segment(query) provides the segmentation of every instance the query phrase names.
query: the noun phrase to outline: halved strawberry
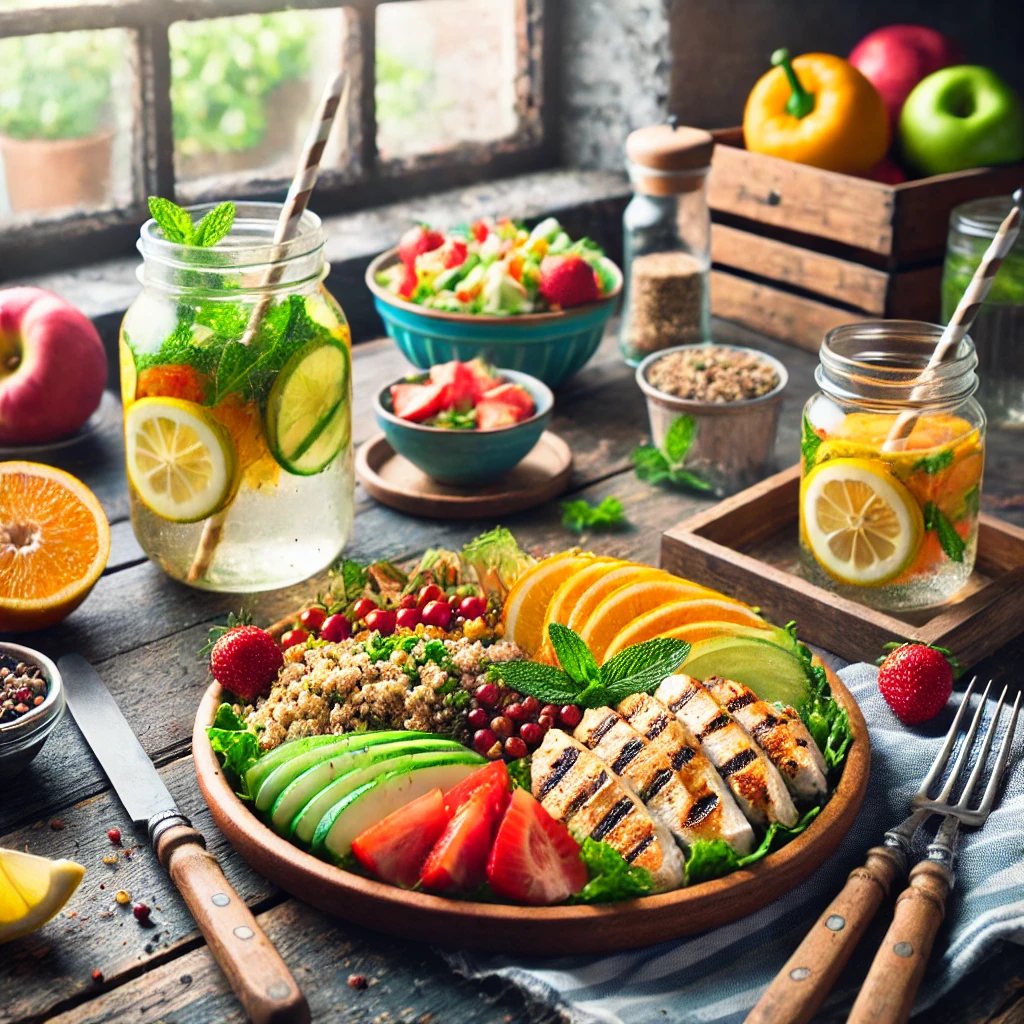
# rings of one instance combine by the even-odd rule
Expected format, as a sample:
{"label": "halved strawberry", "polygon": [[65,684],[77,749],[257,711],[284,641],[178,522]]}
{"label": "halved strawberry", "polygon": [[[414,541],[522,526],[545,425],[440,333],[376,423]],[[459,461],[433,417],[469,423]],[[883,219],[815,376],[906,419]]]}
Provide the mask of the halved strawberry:
{"label": "halved strawberry", "polygon": [[445,389],[443,385],[433,384],[400,383],[391,386],[390,391],[394,413],[401,418],[416,422],[428,419],[442,411]]}
{"label": "halved strawberry", "polygon": [[487,391],[497,386],[500,380],[493,367],[482,358],[478,356],[468,361],[465,365],[475,377],[481,395]]}
{"label": "halved strawberry", "polygon": [[441,399],[443,409],[455,408],[461,411],[467,411],[474,406],[480,395],[477,379],[467,365],[456,360],[432,366],[430,370],[431,384],[445,388]]}
{"label": "halved strawberry", "polygon": [[489,763],[464,779],[446,793],[444,797],[446,810],[450,816],[454,815],[472,798],[479,792],[487,792],[499,806],[499,813],[504,811],[508,796],[510,783],[508,773],[503,760],[497,760]]}
{"label": "halved strawberry", "polygon": [[401,262],[410,268],[414,266],[416,257],[423,253],[439,248],[444,242],[444,237],[441,232],[429,228],[423,225],[417,225],[403,234],[399,242],[398,253]]}
{"label": "halved strawberry", "polygon": [[466,260],[468,253],[467,243],[459,239],[449,239],[441,248],[443,258],[444,268],[449,269],[459,266]]}
{"label": "halved strawberry", "polygon": [[403,273],[402,278],[399,284],[398,293],[402,298],[410,298],[415,291],[418,283],[418,278],[414,267],[406,264],[403,268]]}
{"label": "halved strawberry", "polygon": [[491,399],[480,400],[476,406],[477,420],[477,428],[481,430],[490,430],[513,425],[519,421],[519,411],[517,407],[502,401]]}
{"label": "halved strawberry", "polygon": [[489,234],[489,226],[482,220],[476,220],[471,226],[471,231],[475,240],[479,243],[485,241]]}
{"label": "halved strawberry", "polygon": [[525,419],[533,415],[536,410],[534,400],[528,391],[521,385],[510,383],[505,383],[497,386],[484,393],[483,400],[496,400],[515,407],[518,411],[520,420]]}
{"label": "halved strawberry", "polygon": [[441,892],[472,892],[485,881],[489,856],[501,810],[488,788],[483,788],[471,796],[449,821],[444,831],[431,850],[422,869],[420,880],[425,888]]}
{"label": "halved strawberry", "polygon": [[547,905],[560,902],[583,888],[588,880],[588,872],[580,856],[580,848],[563,823],[552,818],[536,799],[525,790],[517,788],[513,794],[494,841],[487,867],[487,880],[494,891],[505,898],[532,905]]}
{"label": "halved strawberry", "polygon": [[442,792],[439,788],[431,791],[393,812],[361,833],[352,843],[352,851],[359,863],[378,877],[392,884],[410,888],[417,884],[425,861],[431,849],[444,830],[448,819]]}

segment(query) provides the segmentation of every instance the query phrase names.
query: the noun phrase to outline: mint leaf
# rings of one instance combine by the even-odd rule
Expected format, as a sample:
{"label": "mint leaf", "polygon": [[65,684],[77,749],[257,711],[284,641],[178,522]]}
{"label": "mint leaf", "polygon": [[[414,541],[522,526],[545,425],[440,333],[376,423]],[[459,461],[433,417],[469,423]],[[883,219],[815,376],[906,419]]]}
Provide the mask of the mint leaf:
{"label": "mint leaf", "polygon": [[669,479],[673,484],[685,486],[704,492],[711,490],[712,485],[691,471],[683,469],[672,469],[669,474]]}
{"label": "mint leaf", "polygon": [[235,218],[236,209],[234,202],[223,202],[215,207],[206,214],[195,228],[191,244],[200,247],[211,247],[226,236],[230,231]]}
{"label": "mint leaf", "polygon": [[[651,692],[666,678],[673,673],[685,662],[691,647],[686,641],[669,638],[656,638],[626,648],[607,663],[602,670],[602,677],[607,687],[611,702],[616,704],[634,693]],[[609,681],[609,677],[630,668],[627,674]],[[612,665],[618,658],[623,658],[619,665]],[[612,666],[607,676],[603,671]],[[627,660],[623,655],[631,655]]]}
{"label": "mint leaf", "polygon": [[924,524],[926,530],[935,530],[942,550],[951,561],[959,563],[963,561],[963,557],[966,545],[952,524],[934,502],[927,502],[924,507]]}
{"label": "mint leaf", "polygon": [[593,655],[586,644],[576,632],[559,623],[551,622],[548,628],[549,637],[562,669],[574,682],[585,685],[602,683],[602,674]]}
{"label": "mint leaf", "polygon": [[526,661],[511,661],[492,665],[492,672],[510,687],[520,693],[534,697],[543,703],[562,705],[578,702],[579,689],[565,672],[553,666]]}
{"label": "mint leaf", "polygon": [[922,471],[928,475],[934,475],[951,466],[954,459],[954,453],[952,449],[947,449],[935,455],[923,457],[915,461],[911,467],[911,472]]}
{"label": "mint leaf", "polygon": [[620,854],[605,842],[598,841],[588,836],[581,842],[580,855],[588,870],[589,880],[582,890],[569,898],[568,903],[572,904],[609,902],[640,897],[649,894],[653,889],[653,882],[650,874],[646,869],[629,864]]}
{"label": "mint leaf", "polygon": [[612,701],[611,693],[601,682],[590,682],[581,692],[577,694],[573,702],[583,708],[590,709],[608,706]]}
{"label": "mint leaf", "polygon": [[964,513],[965,516],[976,517],[980,512],[980,489],[978,484],[975,484],[966,492],[963,499]]}
{"label": "mint leaf", "polygon": [[192,244],[193,234],[193,226],[191,217],[186,210],[169,200],[156,196],[149,196],[148,204],[151,215],[156,222],[167,241],[178,244]]}
{"label": "mint leaf", "polygon": [[675,468],[681,467],[697,433],[697,425],[693,417],[685,414],[675,419],[666,434],[663,447],[663,452],[668,462]]}
{"label": "mint leaf", "polygon": [[670,467],[665,457],[657,448],[650,446],[639,446],[632,451],[630,458],[635,468],[636,475],[640,480],[655,484],[659,483],[668,478],[670,471]]}
{"label": "mint leaf", "polygon": [[803,458],[805,471],[809,469],[815,464],[818,451],[822,441],[812,427],[805,412],[802,421],[801,452]]}
{"label": "mint leaf", "polygon": [[581,499],[561,503],[562,525],[579,533],[585,529],[611,529],[628,524],[621,501],[617,498],[607,497],[595,506]]}

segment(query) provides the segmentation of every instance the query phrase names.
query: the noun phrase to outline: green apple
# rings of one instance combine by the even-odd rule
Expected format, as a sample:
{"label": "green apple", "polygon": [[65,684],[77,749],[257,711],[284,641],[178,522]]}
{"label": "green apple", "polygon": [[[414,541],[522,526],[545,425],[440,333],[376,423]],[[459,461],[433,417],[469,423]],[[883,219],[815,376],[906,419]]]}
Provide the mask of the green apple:
{"label": "green apple", "polygon": [[1024,106],[1014,90],[991,70],[980,66],[960,65],[939,70],[924,78],[910,93],[900,114],[899,131],[903,155],[907,163],[926,175],[946,173],[976,167],[1015,162],[1024,159]]}

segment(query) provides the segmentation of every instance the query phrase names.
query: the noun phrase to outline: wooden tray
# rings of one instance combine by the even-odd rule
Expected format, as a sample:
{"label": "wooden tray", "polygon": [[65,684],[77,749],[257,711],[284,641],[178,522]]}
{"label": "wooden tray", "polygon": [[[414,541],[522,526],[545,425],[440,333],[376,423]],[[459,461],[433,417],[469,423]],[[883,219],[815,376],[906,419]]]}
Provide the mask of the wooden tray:
{"label": "wooden tray", "polygon": [[974,574],[955,600],[939,607],[912,613],[880,612],[839,596],[809,582],[799,575],[798,512],[800,470],[798,465],[781,472],[668,530],[663,536],[661,562],[665,569],[725,592],[760,608],[767,618],[779,624],[796,619],[801,638],[852,661],[874,661],[888,641],[919,641],[949,648],[965,667],[976,663],[1024,631],[1024,530],[984,514],[980,517],[978,553]]}
{"label": "wooden tray", "polygon": [[382,433],[363,443],[357,454],[355,466],[360,481],[369,494],[381,503],[410,514],[434,518],[485,518],[510,514],[537,506],[563,493],[568,486],[572,470],[572,454],[567,443],[551,431],[545,431],[529,454],[505,476],[495,483],[473,487],[462,487],[440,483],[428,476],[393,450]]}
{"label": "wooden tray", "polygon": [[215,822],[237,852],[258,872],[293,895],[319,908],[369,928],[444,946],[490,950],[516,954],[553,955],[604,953],[644,946],[721,926],[763,907],[800,883],[834,852],[852,824],[862,802],[869,777],[870,751],[867,727],[855,700],[830,672],[833,694],[848,709],[854,741],[833,797],[805,833],[751,867],[689,889],[601,906],[534,908],[461,901],[398,888],[351,873],[317,859],[275,834],[237,797],[222,774],[205,732],[224,696],[219,684],[211,684],[197,712],[193,735],[193,755],[199,785]]}

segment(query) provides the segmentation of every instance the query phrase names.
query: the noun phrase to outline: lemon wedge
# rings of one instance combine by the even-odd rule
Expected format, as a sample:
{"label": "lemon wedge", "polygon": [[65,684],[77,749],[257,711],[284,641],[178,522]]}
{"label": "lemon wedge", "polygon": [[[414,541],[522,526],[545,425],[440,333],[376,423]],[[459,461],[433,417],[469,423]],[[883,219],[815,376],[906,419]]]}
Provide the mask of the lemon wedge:
{"label": "lemon wedge", "polygon": [[142,502],[157,515],[166,520],[185,523],[202,520],[220,509],[229,499],[232,493],[237,463],[235,448],[230,434],[205,407],[185,400],[162,397],[148,397],[134,402],[125,412],[126,460],[129,480]]}
{"label": "lemon wedge", "polygon": [[833,577],[844,583],[866,586],[878,586],[895,578],[912,562],[920,546],[924,531],[922,513],[907,488],[892,475],[884,462],[858,458],[837,458],[819,464],[804,479],[801,490],[801,515],[806,540],[818,564]]}
{"label": "lemon wedge", "polygon": [[0,848],[0,943],[20,937],[40,928],[62,908],[80,884],[85,872],[83,866],[68,860],[52,860],[15,850]]}

